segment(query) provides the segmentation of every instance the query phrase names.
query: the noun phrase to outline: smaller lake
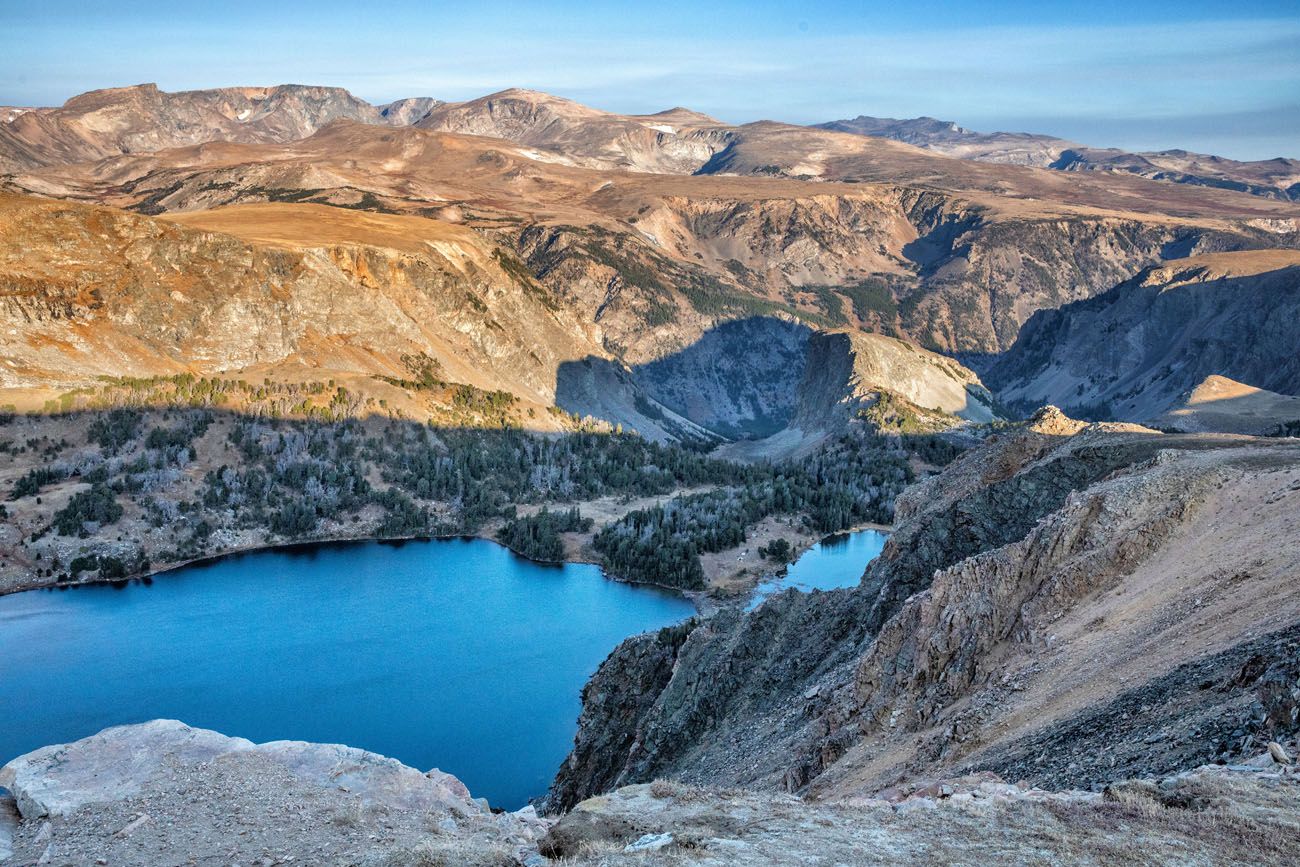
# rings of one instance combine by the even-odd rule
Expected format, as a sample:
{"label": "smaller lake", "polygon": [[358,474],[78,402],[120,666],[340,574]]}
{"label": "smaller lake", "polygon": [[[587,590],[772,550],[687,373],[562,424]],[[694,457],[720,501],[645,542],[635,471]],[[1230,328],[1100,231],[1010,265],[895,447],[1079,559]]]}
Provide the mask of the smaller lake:
{"label": "smaller lake", "polygon": [[580,690],[602,660],[625,637],[681,621],[695,613],[692,603],[672,593],[609,581],[592,565],[541,566],[483,539],[452,539],[395,544],[357,543],[239,555],[122,586],[97,585],[61,590],[40,590],[0,597],[0,764],[40,746],[78,739],[112,726],[166,717],[259,742],[278,739],[342,743],[387,755],[422,770],[437,767],[460,778],[474,795],[511,810],[544,793],[570,748],[580,708]]}
{"label": "smaller lake", "polygon": [[836,589],[855,586],[859,583],[868,564],[880,554],[888,537],[885,533],[870,529],[849,533],[835,534],[824,539],[803,553],[796,562],[789,566],[785,575],[759,585],[746,610],[757,608],[765,599],[786,589],[793,588],[803,591]]}

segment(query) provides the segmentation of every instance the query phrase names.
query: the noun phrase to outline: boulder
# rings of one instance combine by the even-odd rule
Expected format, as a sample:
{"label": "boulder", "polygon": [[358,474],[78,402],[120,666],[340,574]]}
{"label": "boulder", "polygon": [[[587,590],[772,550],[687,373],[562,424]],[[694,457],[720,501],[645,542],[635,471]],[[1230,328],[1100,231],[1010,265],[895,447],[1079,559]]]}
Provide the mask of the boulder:
{"label": "boulder", "polygon": [[0,784],[12,791],[23,819],[65,815],[85,805],[123,800],[178,766],[190,766],[241,753],[272,761],[305,783],[352,793],[369,802],[403,810],[447,809],[462,814],[481,811],[459,779],[435,769],[422,773],[390,758],[347,746],[280,740],[261,744],[189,726],[174,720],[155,720],[144,724],[114,727],[74,743],[48,746],[22,756],[0,769]]}

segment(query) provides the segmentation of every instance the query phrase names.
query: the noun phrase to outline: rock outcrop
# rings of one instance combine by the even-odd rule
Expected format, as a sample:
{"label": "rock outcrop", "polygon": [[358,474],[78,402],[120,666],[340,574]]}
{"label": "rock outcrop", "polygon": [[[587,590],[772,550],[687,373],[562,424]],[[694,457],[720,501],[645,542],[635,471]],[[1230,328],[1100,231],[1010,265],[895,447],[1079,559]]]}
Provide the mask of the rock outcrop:
{"label": "rock outcrop", "polygon": [[291,860],[321,864],[408,864],[420,856],[434,863],[523,863],[548,827],[530,807],[515,813],[492,813],[483,801],[475,801],[457,778],[433,769],[425,774],[391,759],[350,747],[289,741],[255,744],[167,719],[113,728],[74,743],[46,747],[18,758],[0,769],[0,785],[12,792],[21,818],[12,843],[17,863],[154,865],[188,857],[211,863],[283,863]]}
{"label": "rock outcrop", "polygon": [[[1047,791],[1021,783],[1013,786],[988,773],[916,783],[861,797],[810,802],[786,795],[690,787],[667,781],[628,787],[585,801],[559,820],[542,843],[543,851],[577,865],[634,863],[660,865],[804,865],[815,859],[854,865],[926,865],[938,863],[1125,863],[1141,850],[1143,863],[1174,866],[1194,861],[1286,865],[1292,858],[1289,836],[1300,829],[1300,779],[1289,766],[1276,765],[1267,754],[1245,767],[1204,767],[1152,779],[1118,781],[1103,792]],[[1251,833],[1236,831],[1249,822]]]}
{"label": "rock outcrop", "polygon": [[[912,434],[942,432],[971,423],[984,424],[999,417],[991,395],[972,371],[953,359],[929,351],[901,339],[882,335],[843,330],[811,332],[806,341],[805,356],[796,363],[772,369],[764,384],[775,394],[785,398],[776,432],[758,441],[734,442],[722,447],[718,454],[742,459],[765,458],[775,459],[809,454],[829,437],[840,434],[853,424],[864,424],[879,432]],[[684,390],[689,381],[673,386]]]}
{"label": "rock outcrop", "polygon": [[[815,333],[811,342],[793,425],[806,430],[831,429],[835,422],[858,416],[879,402],[883,393],[899,399],[929,417],[938,417],[941,428],[947,416],[949,427],[956,420],[985,424],[996,417],[991,396],[973,372],[951,358],[930,352],[906,341],[876,334],[839,331]],[[917,427],[906,432],[917,432],[928,424],[918,419]]]}

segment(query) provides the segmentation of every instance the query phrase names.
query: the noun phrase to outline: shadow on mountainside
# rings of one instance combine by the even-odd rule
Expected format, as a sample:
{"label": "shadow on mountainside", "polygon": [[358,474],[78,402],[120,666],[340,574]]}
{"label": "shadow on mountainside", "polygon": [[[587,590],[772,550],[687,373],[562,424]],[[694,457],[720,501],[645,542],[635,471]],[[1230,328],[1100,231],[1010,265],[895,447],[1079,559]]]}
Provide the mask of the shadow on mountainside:
{"label": "shadow on mountainside", "polygon": [[1300,396],[1285,395],[1233,383],[1239,393],[1216,397],[1201,397],[1194,393],[1193,399],[1183,402],[1152,420],[1151,424],[1162,429],[1186,432],[1217,432],[1269,436],[1300,436]]}
{"label": "shadow on mountainside", "polygon": [[[1015,410],[1028,411],[1045,404],[1057,405],[1071,415],[1087,419],[1147,421],[1172,409],[1210,376],[1221,376],[1249,386],[1285,395],[1300,395],[1300,268],[1288,267],[1252,275],[1169,283],[1149,279],[1148,271],[1098,296],[1032,314],[1010,349],[997,356],[967,357],[999,399]],[[1224,401],[1218,411],[1232,414],[1245,405]]]}
{"label": "shadow on mountainside", "polygon": [[629,426],[654,439],[667,436],[708,441],[766,442],[754,455],[772,457],[799,451],[872,411],[875,426],[901,433],[924,433],[949,428],[963,420],[980,424],[998,417],[996,403],[973,375],[954,360],[893,336],[847,329],[815,330],[800,322],[773,317],[754,316],[717,325],[688,346],[654,361],[630,367],[596,357],[561,364],[557,371],[556,404],[567,411]]}
{"label": "shadow on mountainside", "polygon": [[654,439],[669,436],[700,440],[747,439],[766,437],[785,428],[795,413],[812,329],[803,323],[772,317],[757,316],[718,324],[688,346],[652,362],[628,367],[607,359],[593,357],[561,363],[556,373],[556,404],[567,411],[624,424]]}

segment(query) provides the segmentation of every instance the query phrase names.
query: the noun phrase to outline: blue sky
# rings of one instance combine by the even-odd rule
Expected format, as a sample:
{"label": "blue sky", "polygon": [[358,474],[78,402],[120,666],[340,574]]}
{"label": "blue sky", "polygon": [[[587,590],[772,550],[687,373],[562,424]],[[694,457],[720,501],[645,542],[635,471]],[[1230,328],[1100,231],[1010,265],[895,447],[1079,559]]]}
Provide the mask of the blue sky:
{"label": "blue sky", "polygon": [[546,90],[611,110],[640,113],[682,104],[736,123],[768,117],[802,124],[862,114],[903,117],[930,114],[980,130],[1006,129],[1053,133],[1090,144],[1145,149],[1179,146],[1241,158],[1300,156],[1300,10],[1298,2],[1049,2],[846,2],[799,5],[763,2],[550,3],[316,2],[146,2],[142,0],[0,0],[0,104],[56,104],[83,90],[152,81],[167,90],[289,82],[339,85],[373,102],[415,95],[461,100],[514,85]]}

